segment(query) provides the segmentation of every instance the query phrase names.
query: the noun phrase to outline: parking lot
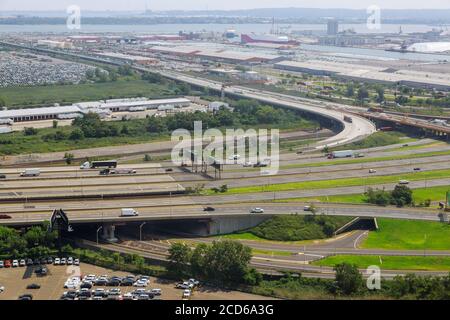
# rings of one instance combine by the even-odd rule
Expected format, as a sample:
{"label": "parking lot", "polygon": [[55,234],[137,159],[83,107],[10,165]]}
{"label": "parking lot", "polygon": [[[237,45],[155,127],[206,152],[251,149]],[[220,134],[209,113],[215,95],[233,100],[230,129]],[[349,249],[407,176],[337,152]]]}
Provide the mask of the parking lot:
{"label": "parking lot", "polygon": [[[61,266],[47,265],[48,271],[48,276],[37,277],[34,271],[39,266],[35,266],[12,268],[6,268],[0,269],[0,286],[5,288],[4,292],[0,294],[0,300],[17,300],[20,295],[27,294],[33,294],[33,300],[56,300],[60,299],[64,292],[70,291],[64,288],[64,283],[72,276],[82,275],[81,277],[90,274],[99,276],[104,275],[111,276],[126,277],[130,273],[122,272],[118,272],[95,266],[81,263],[79,269],[75,266]],[[212,288],[206,288],[201,286],[193,291],[191,298],[193,300],[225,300],[229,299],[248,300],[257,300],[264,299],[264,297],[235,291],[224,291]],[[183,290],[175,288],[176,282],[150,277],[150,283],[144,290],[161,289],[162,293],[159,299],[166,300],[182,300]],[[131,286],[127,287],[122,286],[118,287],[94,286],[92,289],[102,288],[106,290],[117,288],[121,288],[121,296],[131,292],[139,288]],[[40,289],[26,289],[29,284],[37,284],[41,286]]]}

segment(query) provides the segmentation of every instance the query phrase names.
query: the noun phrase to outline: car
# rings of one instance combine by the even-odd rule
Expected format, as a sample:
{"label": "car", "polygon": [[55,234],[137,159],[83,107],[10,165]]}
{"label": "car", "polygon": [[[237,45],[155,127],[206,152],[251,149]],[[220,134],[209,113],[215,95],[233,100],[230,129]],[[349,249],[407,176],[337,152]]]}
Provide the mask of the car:
{"label": "car", "polygon": [[410,182],[407,180],[400,180],[399,183],[401,185],[408,185]]}
{"label": "car", "polygon": [[127,294],[124,294],[122,298],[124,299],[122,300],[134,300],[134,298],[133,294],[129,293],[125,293]]}
{"label": "car", "polygon": [[13,268],[18,267],[19,267],[19,261],[17,260],[13,260],[12,265]]}
{"label": "car", "polygon": [[62,265],[66,265],[67,261],[66,258],[61,258],[60,263]]}
{"label": "car", "polygon": [[48,257],[47,260],[47,264],[53,264],[53,258],[52,257]]}
{"label": "car", "polygon": [[26,260],[26,265],[28,266],[32,266],[33,264],[33,260],[29,258]]}
{"label": "car", "polygon": [[55,258],[54,261],[54,265],[60,265],[61,263],[60,258]]}
{"label": "car", "polygon": [[412,170],[414,171],[421,171],[421,168],[417,167]]}
{"label": "car", "polygon": [[73,299],[72,300],[76,298],[77,294],[78,293],[74,290],[70,290],[66,292],[64,292],[63,296],[69,298]]}
{"label": "car", "polygon": [[134,279],[132,279],[126,278],[122,280],[120,284],[122,286],[133,286],[134,282],[135,282]]}
{"label": "car", "polygon": [[80,264],[80,260],[78,259],[74,259],[73,263],[75,266],[79,266]]}
{"label": "car", "polygon": [[33,300],[33,295],[31,294],[26,294],[19,296],[18,300]]}
{"label": "car", "polygon": [[260,208],[255,208],[251,209],[250,213],[264,213],[264,209]]}
{"label": "car", "polygon": [[44,276],[47,275],[48,271],[47,267],[41,267],[37,269],[36,268],[35,273],[40,276]]}
{"label": "car", "polygon": [[12,219],[12,217],[8,215],[4,214],[1,214],[0,217],[0,219],[6,220],[7,219]]}
{"label": "car", "polygon": [[94,285],[99,286],[106,286],[106,285],[108,282],[108,280],[106,279],[98,279],[94,281]]}
{"label": "car", "polygon": [[216,211],[215,210],[215,208],[211,207],[205,207],[203,211],[208,212]]}
{"label": "car", "polygon": [[6,179],[6,175],[2,174],[0,175],[0,179]]}
{"label": "car", "polygon": [[26,261],[23,259],[22,258],[19,262],[19,266],[22,267],[26,266]]}
{"label": "car", "polygon": [[193,283],[186,282],[182,282],[184,283],[180,283],[176,285],[176,288],[181,289],[191,289],[195,286],[194,285]]}
{"label": "car", "polygon": [[148,282],[147,281],[139,280],[137,281],[132,285],[135,287],[146,287],[148,286]]}
{"label": "car", "polygon": [[45,258],[41,258],[40,260],[40,264],[43,265],[47,264],[47,259]]}
{"label": "car", "polygon": [[81,288],[78,294],[78,297],[86,297],[90,298],[92,296],[92,292],[88,289],[87,288],[83,288],[82,290]]}
{"label": "car", "polygon": [[39,285],[34,283],[32,284],[31,284],[26,287],[27,289],[31,289],[36,290],[34,289],[39,289],[42,287]]}
{"label": "car", "polygon": [[186,288],[183,292],[182,298],[185,299],[189,299],[191,296],[191,290],[187,289]]}
{"label": "car", "polygon": [[138,296],[138,300],[150,300],[150,295],[146,294],[141,294]]}
{"label": "car", "polygon": [[151,292],[153,295],[158,296],[162,295],[162,290],[158,288],[154,288],[156,289],[152,289]]}
{"label": "car", "polygon": [[0,268],[4,268],[4,264],[3,260],[0,260]]}
{"label": "car", "polygon": [[253,167],[254,164],[251,162],[245,162],[243,165],[243,167]]}
{"label": "car", "polygon": [[115,287],[120,286],[121,282],[119,280],[113,279],[109,279],[111,280],[107,281],[106,286],[113,287]]}
{"label": "car", "polygon": [[310,212],[312,209],[312,207],[310,206],[304,206],[303,211],[308,212]]}
{"label": "car", "polygon": [[5,291],[5,287],[4,286],[0,286],[0,293],[3,293]]}
{"label": "car", "polygon": [[92,300],[97,301],[103,300],[103,297],[101,296],[94,296],[93,295]]}
{"label": "car", "polygon": [[12,266],[11,261],[12,260],[5,260],[4,263],[4,267],[6,268],[10,268]]}
{"label": "car", "polygon": [[172,168],[169,168],[165,169],[165,172],[173,172],[173,169]]}
{"label": "car", "polygon": [[93,286],[92,282],[84,281],[86,282],[82,282],[80,286],[80,289],[84,288],[91,289]]}
{"label": "car", "polygon": [[99,175],[109,175],[110,174],[110,170],[108,169],[104,169],[100,171],[99,170]]}
{"label": "car", "polygon": [[188,283],[195,285],[193,286],[197,286],[201,283],[200,282],[192,278],[188,280]]}
{"label": "car", "polygon": [[67,260],[67,265],[73,265],[73,258],[71,257],[70,256]]}
{"label": "car", "polygon": [[369,169],[369,173],[372,173],[370,174],[375,173],[378,172],[374,169]]}

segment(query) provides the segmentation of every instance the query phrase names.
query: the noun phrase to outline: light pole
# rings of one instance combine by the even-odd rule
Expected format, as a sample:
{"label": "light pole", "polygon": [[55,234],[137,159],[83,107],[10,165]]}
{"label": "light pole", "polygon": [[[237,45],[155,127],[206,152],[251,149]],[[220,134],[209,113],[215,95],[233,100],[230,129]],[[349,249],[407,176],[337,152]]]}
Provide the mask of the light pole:
{"label": "light pole", "polygon": [[101,226],[97,229],[96,234],[96,242],[98,246],[99,242],[99,236],[98,235],[101,229],[102,231],[103,227],[104,226]]}
{"label": "light pole", "polygon": [[148,222],[144,222],[140,225],[139,229],[140,227],[140,242],[142,242],[142,229],[147,223]]}

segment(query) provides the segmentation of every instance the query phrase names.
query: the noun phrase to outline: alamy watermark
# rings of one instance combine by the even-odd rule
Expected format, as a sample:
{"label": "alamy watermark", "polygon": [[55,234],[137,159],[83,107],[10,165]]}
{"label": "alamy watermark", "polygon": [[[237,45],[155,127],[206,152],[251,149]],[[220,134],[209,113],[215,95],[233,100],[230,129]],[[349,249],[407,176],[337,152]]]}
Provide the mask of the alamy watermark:
{"label": "alamy watermark", "polygon": [[196,121],[194,124],[194,130],[193,135],[187,129],[178,129],[172,132],[172,142],[178,142],[171,152],[171,157],[173,164],[178,166],[188,163],[195,165],[214,165],[237,164],[247,166],[260,167],[262,175],[277,175],[279,168],[279,129],[259,129],[258,131],[254,129],[225,129],[225,136],[222,131],[214,128],[203,131],[203,125],[201,121]]}
{"label": "alamy watermark", "polygon": [[67,9],[66,11],[68,15],[66,23],[66,25],[69,30],[80,30],[81,28],[81,9],[79,6],[75,5],[70,5]]}
{"label": "alamy watermark", "polygon": [[371,30],[380,30],[381,28],[381,8],[376,5],[372,5],[368,7],[366,11],[368,15],[366,24],[368,29]]}
{"label": "alamy watermark", "polygon": [[381,270],[379,266],[378,266],[372,265],[374,266],[369,266],[366,271],[366,275],[368,276],[366,281],[366,285],[369,290],[381,290]]}

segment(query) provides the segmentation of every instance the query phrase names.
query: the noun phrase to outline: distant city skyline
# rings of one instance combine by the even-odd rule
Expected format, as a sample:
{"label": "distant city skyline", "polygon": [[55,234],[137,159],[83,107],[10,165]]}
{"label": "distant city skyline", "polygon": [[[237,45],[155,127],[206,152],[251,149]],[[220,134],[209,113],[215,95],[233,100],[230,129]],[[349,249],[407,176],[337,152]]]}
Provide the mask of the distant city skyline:
{"label": "distant city skyline", "polygon": [[450,4],[440,0],[428,0],[425,4],[420,0],[340,0],[338,3],[334,0],[244,0],[246,1],[238,0],[217,1],[205,0],[187,0],[183,1],[177,0],[153,0],[149,1],[143,0],[129,0],[125,1],[113,0],[42,0],[38,1],[32,0],[0,0],[0,11],[62,11],[71,5],[79,5],[83,10],[96,11],[143,11],[147,8],[150,10],[160,11],[167,10],[234,10],[264,8],[281,8],[285,7],[310,8],[335,8],[358,9],[364,9],[371,5],[376,5],[383,9],[450,9]]}

